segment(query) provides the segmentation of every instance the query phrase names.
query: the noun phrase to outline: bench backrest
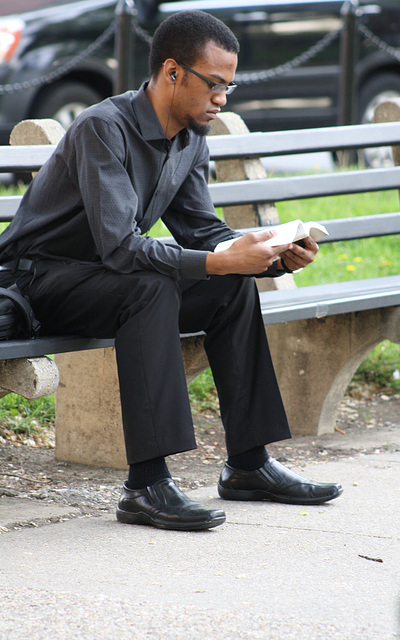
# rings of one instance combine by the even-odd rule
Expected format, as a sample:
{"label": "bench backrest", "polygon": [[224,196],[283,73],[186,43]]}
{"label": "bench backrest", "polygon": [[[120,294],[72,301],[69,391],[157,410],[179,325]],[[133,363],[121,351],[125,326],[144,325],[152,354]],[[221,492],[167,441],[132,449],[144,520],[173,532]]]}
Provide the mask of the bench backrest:
{"label": "bench backrest", "polygon": [[[246,133],[234,135],[217,135],[208,137],[211,159],[217,161],[254,158],[302,153],[310,153],[323,150],[336,151],[386,145],[400,145],[400,128],[398,123],[387,123],[265,133]],[[397,189],[400,185],[400,166],[375,169],[370,168],[354,171],[343,171],[313,175],[306,175],[215,183],[209,184],[214,206],[233,206],[251,203],[267,203],[312,197]],[[0,146],[0,172],[30,172],[38,170],[54,151],[55,145]],[[357,218],[357,237],[364,237],[400,233],[400,215],[396,213]],[[354,238],[354,225],[350,220],[326,221],[330,234],[329,241]],[[0,221],[8,221],[12,219],[19,205],[21,196],[2,196],[0,200]]]}

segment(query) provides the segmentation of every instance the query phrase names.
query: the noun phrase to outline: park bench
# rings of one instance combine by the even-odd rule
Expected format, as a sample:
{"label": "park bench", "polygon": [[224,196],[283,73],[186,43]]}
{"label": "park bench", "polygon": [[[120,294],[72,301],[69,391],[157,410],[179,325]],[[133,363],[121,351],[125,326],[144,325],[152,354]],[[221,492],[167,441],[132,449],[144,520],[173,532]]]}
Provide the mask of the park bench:
{"label": "park bench", "polygon": [[[294,433],[319,434],[333,430],[338,407],[354,371],[372,348],[384,339],[400,342],[400,275],[332,284],[297,288],[292,274],[276,279],[259,279],[261,308],[286,409]],[[223,207],[225,218],[232,227],[247,230],[280,223],[275,202],[302,198],[393,189],[400,187],[400,167],[392,167],[289,177],[267,178],[260,157],[327,151],[337,152],[386,145],[393,146],[396,160],[396,145],[400,145],[400,126],[390,123],[271,133],[249,133],[240,118],[233,113],[220,114],[208,140],[211,158],[215,163],[217,181],[209,185],[215,207]],[[125,462],[112,340],[89,339],[76,336],[52,337],[0,342],[0,385],[29,397],[20,382],[32,378],[28,385],[42,395],[58,383],[57,367],[45,361],[45,375],[41,370],[42,356],[54,352],[61,378],[57,398],[57,439],[56,454],[59,459],[107,466],[124,466]],[[62,132],[53,121],[27,121],[16,126],[11,139],[13,146],[0,148],[0,171],[8,172],[37,171],[50,154]],[[330,232],[326,242],[400,234],[400,212],[373,215],[322,222]],[[187,379],[193,378],[207,366],[201,334],[181,336]],[[0,198],[0,220],[11,220],[18,206],[19,196]],[[383,119],[400,120],[400,107],[396,101],[390,101],[388,115],[381,107],[377,117]],[[36,358],[39,372],[30,372]]]}

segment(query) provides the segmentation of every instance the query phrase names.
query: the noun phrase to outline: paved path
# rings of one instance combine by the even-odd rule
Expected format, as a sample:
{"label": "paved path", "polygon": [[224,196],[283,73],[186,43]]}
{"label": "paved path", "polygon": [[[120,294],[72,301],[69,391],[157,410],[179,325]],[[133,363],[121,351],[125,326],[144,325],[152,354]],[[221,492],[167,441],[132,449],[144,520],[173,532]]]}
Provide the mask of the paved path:
{"label": "paved path", "polygon": [[[323,506],[305,507],[267,503],[222,503],[227,515],[227,524],[207,532],[166,532],[144,527],[117,524],[113,512],[99,510],[96,516],[82,516],[78,507],[18,498],[1,498],[0,524],[19,521],[32,523],[0,535],[0,577],[1,593],[0,640],[88,639],[237,640],[386,640],[400,638],[400,598],[399,579],[400,557],[400,451],[383,452],[302,467],[297,469],[319,481],[341,481],[345,490],[342,497]],[[214,486],[190,492],[191,497],[209,505],[222,506]]]}

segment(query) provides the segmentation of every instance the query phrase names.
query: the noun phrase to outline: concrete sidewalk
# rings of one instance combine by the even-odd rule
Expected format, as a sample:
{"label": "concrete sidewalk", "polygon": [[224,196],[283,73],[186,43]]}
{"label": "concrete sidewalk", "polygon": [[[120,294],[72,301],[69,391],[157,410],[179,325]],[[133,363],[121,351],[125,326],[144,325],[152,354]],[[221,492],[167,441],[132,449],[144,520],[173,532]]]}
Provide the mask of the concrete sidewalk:
{"label": "concrete sidewalk", "polygon": [[191,497],[206,504],[225,508],[227,524],[206,532],[171,532],[117,523],[113,512],[98,512],[97,516],[82,517],[79,508],[19,498],[1,498],[1,523],[25,521],[35,524],[0,535],[0,573],[1,593],[0,640],[86,639],[241,640],[385,640],[400,638],[400,594],[399,579],[400,557],[400,451],[364,455],[298,468],[304,474],[321,481],[341,481],[344,487],[344,496],[326,505],[309,507],[263,503],[221,502],[214,486],[190,492]]}

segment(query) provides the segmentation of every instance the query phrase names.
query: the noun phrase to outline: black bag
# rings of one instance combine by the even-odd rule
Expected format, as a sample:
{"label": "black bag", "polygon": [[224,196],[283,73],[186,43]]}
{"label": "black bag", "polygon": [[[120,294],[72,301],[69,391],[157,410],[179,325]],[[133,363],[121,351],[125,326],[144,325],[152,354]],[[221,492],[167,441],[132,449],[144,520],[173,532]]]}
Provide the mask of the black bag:
{"label": "black bag", "polygon": [[38,335],[40,328],[40,324],[35,317],[32,309],[28,301],[20,292],[17,285],[15,284],[7,288],[0,287],[0,340],[7,340],[15,338],[33,338]]}

